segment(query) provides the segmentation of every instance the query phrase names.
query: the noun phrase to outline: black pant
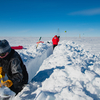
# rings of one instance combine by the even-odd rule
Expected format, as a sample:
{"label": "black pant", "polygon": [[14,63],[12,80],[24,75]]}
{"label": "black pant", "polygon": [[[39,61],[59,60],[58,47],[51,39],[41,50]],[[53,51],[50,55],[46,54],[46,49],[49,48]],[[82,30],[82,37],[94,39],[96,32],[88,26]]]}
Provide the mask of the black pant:
{"label": "black pant", "polygon": [[20,91],[21,93],[21,89],[22,90],[24,85],[22,86],[18,86],[16,89],[13,84],[10,88],[10,90],[11,90],[16,93],[16,96]]}
{"label": "black pant", "polygon": [[56,46],[58,45],[53,45],[53,50]]}

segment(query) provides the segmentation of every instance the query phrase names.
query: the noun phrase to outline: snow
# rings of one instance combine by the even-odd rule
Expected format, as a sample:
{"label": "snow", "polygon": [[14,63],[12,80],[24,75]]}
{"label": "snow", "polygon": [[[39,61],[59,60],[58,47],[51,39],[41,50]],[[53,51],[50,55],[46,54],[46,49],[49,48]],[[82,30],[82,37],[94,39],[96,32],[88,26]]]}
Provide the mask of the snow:
{"label": "snow", "polygon": [[[39,38],[27,37],[13,38],[15,37],[6,37],[6,38],[9,42],[11,46],[19,45],[23,45],[25,49],[21,50],[16,50],[20,55],[23,61],[27,68],[27,70],[29,74],[29,84],[27,84],[21,92],[15,97],[13,97],[13,100],[100,100],[100,43],[100,38],[98,37],[92,37],[88,38],[84,37],[83,38],[71,37],[63,38],[61,37],[60,41],[57,47],[53,50],[51,40],[53,38],[49,38],[43,37],[41,40],[45,42],[39,44],[37,49],[36,50],[36,46]],[[4,37],[0,37],[0,39],[4,39]],[[46,42],[50,40],[50,44]],[[0,93],[2,93],[2,89],[1,87]]]}

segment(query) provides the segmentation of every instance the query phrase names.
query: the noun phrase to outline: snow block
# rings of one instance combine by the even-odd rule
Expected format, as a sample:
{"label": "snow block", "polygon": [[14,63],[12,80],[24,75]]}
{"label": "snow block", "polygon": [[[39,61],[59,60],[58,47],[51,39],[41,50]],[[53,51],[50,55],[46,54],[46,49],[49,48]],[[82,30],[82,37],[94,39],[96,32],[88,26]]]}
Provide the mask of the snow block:
{"label": "snow block", "polygon": [[[50,56],[53,52],[53,48],[51,44],[47,45],[48,44],[40,44],[37,50],[36,48],[34,51],[35,46],[34,46],[30,48],[29,49],[29,53],[28,50],[26,50],[27,56],[24,52],[25,55],[22,54],[24,53],[20,53],[21,56],[23,61],[24,61],[25,64],[29,75],[29,82],[30,82],[37,72],[45,59]],[[33,51],[30,50],[31,48],[32,50]]]}

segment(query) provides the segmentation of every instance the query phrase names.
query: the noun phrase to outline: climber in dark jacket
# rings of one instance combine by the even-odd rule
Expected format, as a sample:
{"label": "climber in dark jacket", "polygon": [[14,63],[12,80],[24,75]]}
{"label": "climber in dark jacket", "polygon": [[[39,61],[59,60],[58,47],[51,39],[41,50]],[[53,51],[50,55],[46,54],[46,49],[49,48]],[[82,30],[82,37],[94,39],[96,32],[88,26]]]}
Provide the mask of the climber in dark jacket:
{"label": "climber in dark jacket", "polygon": [[26,83],[27,85],[28,81],[28,75],[25,65],[24,65],[22,60],[19,54],[13,49],[12,50],[7,40],[0,40],[0,79],[4,78],[6,73],[7,76],[8,78],[9,79],[0,83],[0,87],[5,86],[6,86],[12,90],[12,91],[16,93],[16,95],[22,90]]}

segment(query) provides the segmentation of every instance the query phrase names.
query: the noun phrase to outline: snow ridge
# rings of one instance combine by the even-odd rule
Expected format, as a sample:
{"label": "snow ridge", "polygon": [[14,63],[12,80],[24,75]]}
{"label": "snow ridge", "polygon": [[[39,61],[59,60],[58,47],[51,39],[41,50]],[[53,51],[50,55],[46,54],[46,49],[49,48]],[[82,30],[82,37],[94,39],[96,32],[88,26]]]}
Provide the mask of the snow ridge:
{"label": "snow ridge", "polygon": [[[32,79],[30,83],[14,98],[17,100],[41,100],[81,100],[79,99],[86,100],[100,100],[100,70],[99,66],[100,66],[99,60],[100,62],[100,57],[99,55],[97,56],[89,53],[89,51],[85,51],[82,47],[74,42],[68,41],[69,42],[64,41],[60,42],[58,46],[54,49],[53,53],[47,54],[50,52],[52,52],[52,51],[48,46],[47,44],[41,44],[37,51],[33,51],[36,52],[35,55],[38,51],[38,56],[30,57],[30,59],[24,60],[25,62],[28,66],[29,70],[33,68],[34,70],[33,66],[34,64],[37,68],[34,74],[34,71],[27,71],[32,73],[31,74]],[[41,65],[39,69],[38,65],[35,63],[37,62],[41,62],[40,65]],[[31,52],[31,55],[34,55],[34,53]],[[24,59],[25,55],[21,57]],[[25,51],[28,52],[28,50]],[[30,54],[29,52],[28,55]]]}

